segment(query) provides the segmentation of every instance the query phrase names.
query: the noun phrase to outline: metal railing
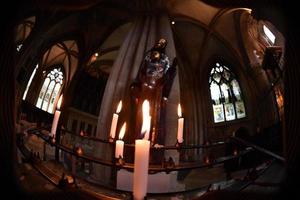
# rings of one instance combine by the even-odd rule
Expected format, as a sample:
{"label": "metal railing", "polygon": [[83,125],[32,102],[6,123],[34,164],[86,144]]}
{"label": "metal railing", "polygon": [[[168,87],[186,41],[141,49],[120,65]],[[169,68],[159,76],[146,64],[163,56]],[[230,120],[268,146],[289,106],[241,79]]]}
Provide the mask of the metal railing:
{"label": "metal railing", "polygon": [[[239,138],[232,137],[231,140],[246,147],[238,153],[234,155],[229,155],[221,156],[217,158],[212,160],[208,164],[202,161],[184,162],[180,162],[171,166],[155,165],[153,164],[149,165],[149,174],[163,172],[169,173],[173,171],[181,171],[199,169],[213,167],[234,160],[240,159],[246,155],[252,152],[257,152],[271,157],[284,162],[284,158],[272,152],[251,143],[243,140]],[[78,159],[82,159],[88,162],[94,163],[110,167],[117,170],[122,169],[129,171],[133,171],[133,163],[120,163],[115,161],[107,160],[96,157],[83,154],[78,154],[74,148],[69,148],[63,145],[58,142],[53,142],[50,136],[41,132],[48,130],[44,128],[38,128],[34,129],[27,130],[27,134],[33,134],[40,138],[50,145],[66,153],[74,156]],[[225,142],[219,142],[208,144],[203,145],[199,145],[163,146],[158,148],[152,147],[152,148],[160,150],[175,150],[179,151],[190,149],[208,149],[216,147],[223,147],[231,142],[227,141]],[[62,134],[67,133],[85,140],[90,140],[99,143],[107,144],[113,146],[116,144],[107,140],[104,140],[97,138],[85,136],[81,136],[73,133],[70,131],[62,129],[63,130],[59,130]],[[177,191],[180,192],[189,192],[197,190],[204,190],[208,188],[208,186],[202,186],[191,189],[187,189],[183,191]],[[125,146],[134,148],[134,144],[126,144]],[[108,187],[115,191],[121,191],[117,189]],[[176,192],[170,192],[175,194]]]}

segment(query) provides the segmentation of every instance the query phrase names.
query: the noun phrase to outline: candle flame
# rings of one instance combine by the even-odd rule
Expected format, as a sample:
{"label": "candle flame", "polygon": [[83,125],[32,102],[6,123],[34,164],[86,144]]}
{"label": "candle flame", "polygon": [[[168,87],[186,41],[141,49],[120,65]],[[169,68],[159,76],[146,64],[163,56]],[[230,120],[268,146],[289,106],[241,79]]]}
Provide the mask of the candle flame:
{"label": "candle flame", "polygon": [[178,111],[177,109],[178,113],[178,117],[182,117],[182,113],[181,106],[182,105],[178,104]]}
{"label": "candle flame", "polygon": [[117,107],[116,113],[119,113],[121,111],[122,107],[122,101],[120,101]]}
{"label": "candle flame", "polygon": [[60,109],[63,97],[63,95],[61,95],[58,101],[57,106],[58,111]]}
{"label": "candle flame", "polygon": [[83,151],[81,147],[78,147],[76,152],[78,155],[82,155],[83,153]]}
{"label": "candle flame", "polygon": [[80,136],[84,136],[84,133],[82,129],[80,132]]}
{"label": "candle flame", "polygon": [[149,106],[149,101],[148,100],[144,100],[143,104],[142,105],[143,118],[145,116],[150,116],[149,112],[150,104]]}
{"label": "candle flame", "polygon": [[238,153],[239,152],[235,149],[233,153],[235,157]]}
{"label": "candle flame", "polygon": [[149,102],[148,100],[144,100],[143,105],[142,104],[143,118],[142,129],[141,131],[143,135],[144,133],[144,138],[142,139],[148,140],[149,138],[150,127],[151,121],[151,117],[149,113],[149,111],[150,107]]}
{"label": "candle flame", "polygon": [[119,139],[122,140],[125,134],[126,128],[126,122],[125,122],[122,127],[119,134]]}
{"label": "candle flame", "polygon": [[206,164],[210,164],[210,160],[208,156],[205,157],[205,162]]}

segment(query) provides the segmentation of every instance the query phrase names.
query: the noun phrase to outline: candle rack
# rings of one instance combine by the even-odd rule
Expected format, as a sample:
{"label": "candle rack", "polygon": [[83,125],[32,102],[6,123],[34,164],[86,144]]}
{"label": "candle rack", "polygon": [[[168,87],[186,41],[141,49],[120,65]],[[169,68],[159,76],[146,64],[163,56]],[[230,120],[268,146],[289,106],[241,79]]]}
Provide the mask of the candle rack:
{"label": "candle rack", "polygon": [[[218,165],[234,159],[242,157],[252,152],[257,152],[262,153],[264,157],[267,155],[274,159],[281,161],[283,161],[280,156],[275,156],[267,151],[256,146],[251,144],[247,143],[246,147],[249,146],[243,150],[239,151],[237,155],[232,155],[220,157],[210,160],[210,163],[206,163],[197,161],[186,163],[175,164],[170,160],[164,162],[160,165],[150,165],[148,172],[149,174],[161,172],[169,173],[173,171],[182,171],[186,170],[206,168]],[[73,149],[66,147],[62,145],[58,142],[54,144],[54,146],[67,154],[74,155],[80,159],[86,160],[100,165],[109,166],[118,170],[123,169],[129,171],[133,171],[133,164],[123,162],[122,159],[116,160],[119,162],[113,162],[90,156],[85,155],[84,152],[80,155]],[[227,144],[229,142],[219,142],[217,143],[211,143],[208,145],[184,145],[180,148],[186,149],[209,148]],[[49,137],[42,133],[45,129],[35,129],[26,131],[30,134],[35,134],[35,135],[49,143]],[[17,144],[19,148],[23,148],[20,143],[24,142],[26,140],[19,138],[25,135],[18,135]],[[170,149],[169,150],[178,149],[178,147],[172,146],[164,147],[166,146],[157,149],[165,150]],[[236,142],[241,145],[243,142],[242,140],[235,138],[231,138],[230,142]],[[113,191],[117,191],[124,192],[115,188],[109,188]],[[203,187],[199,187],[192,190],[198,190],[203,189]],[[180,192],[187,192],[192,191],[188,189]],[[101,141],[110,145],[112,144],[106,141]],[[127,147],[133,147],[135,146],[129,145]]]}
{"label": "candle rack", "polygon": [[[149,172],[154,173],[162,172],[181,171],[199,168],[203,168],[208,167],[222,163],[226,161],[234,158],[243,156],[248,153],[254,150],[250,148],[244,151],[240,151],[238,155],[235,156],[233,155],[222,157],[215,159],[208,164],[206,164],[201,161],[196,161],[192,163],[187,163],[175,165],[164,165],[164,168],[162,164],[158,165],[149,165]],[[78,156],[78,157],[86,160],[92,162],[106,166],[111,166],[109,167],[120,169],[124,169],[129,171],[133,171],[133,163],[118,162],[114,162],[82,154],[83,155],[78,155],[74,150],[64,146],[58,143],[54,143],[53,145],[63,151],[72,155]],[[178,151],[190,149],[204,149],[211,148],[222,145],[228,144],[230,142],[214,142],[216,143],[211,143],[207,145],[206,144],[202,145],[182,145],[181,147],[171,146],[154,147],[150,147],[150,149],[155,149],[164,151],[167,150],[176,150]],[[49,143],[48,139],[40,132],[46,129],[42,128],[40,129],[28,130],[28,133],[36,135],[44,140]],[[114,145],[114,143],[110,143],[108,140],[104,140],[97,138],[76,135],[79,137],[96,141],[110,145]],[[124,146],[131,148],[133,148],[136,146],[133,144],[125,144]],[[60,131],[65,132],[72,133],[64,129],[60,129]]]}

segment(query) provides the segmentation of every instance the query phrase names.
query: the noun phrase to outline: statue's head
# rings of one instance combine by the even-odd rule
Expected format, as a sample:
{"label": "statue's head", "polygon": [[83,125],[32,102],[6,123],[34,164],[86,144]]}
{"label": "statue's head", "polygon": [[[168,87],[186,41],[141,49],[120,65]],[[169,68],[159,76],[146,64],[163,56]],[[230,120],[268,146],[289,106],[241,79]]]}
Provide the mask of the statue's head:
{"label": "statue's head", "polygon": [[160,49],[164,49],[165,48],[167,44],[167,40],[163,38],[162,38],[158,40],[155,46],[155,48]]}
{"label": "statue's head", "polygon": [[151,61],[156,61],[160,60],[161,56],[161,54],[157,51],[152,51],[150,57]]}
{"label": "statue's head", "polygon": [[150,57],[151,61],[157,61],[161,59],[161,54],[164,53],[165,53],[165,48],[167,44],[167,40],[163,38],[162,38],[160,39],[159,39],[151,50],[151,52]]}

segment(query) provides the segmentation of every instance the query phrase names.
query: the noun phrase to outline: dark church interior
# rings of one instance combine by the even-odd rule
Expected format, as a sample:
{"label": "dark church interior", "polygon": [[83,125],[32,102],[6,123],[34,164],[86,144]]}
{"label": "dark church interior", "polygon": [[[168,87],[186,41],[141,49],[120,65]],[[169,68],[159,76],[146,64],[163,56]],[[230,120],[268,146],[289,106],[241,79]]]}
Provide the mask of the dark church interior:
{"label": "dark church interior", "polygon": [[181,200],[185,199],[202,200],[267,200],[300,199],[298,185],[300,178],[300,67],[299,28],[297,22],[298,8],[295,1],[271,0],[75,0],[28,0],[20,1],[12,0],[2,5],[0,55],[0,173],[2,199],[55,200],[96,200],[100,199],[115,200],[121,199],[134,200]]}

